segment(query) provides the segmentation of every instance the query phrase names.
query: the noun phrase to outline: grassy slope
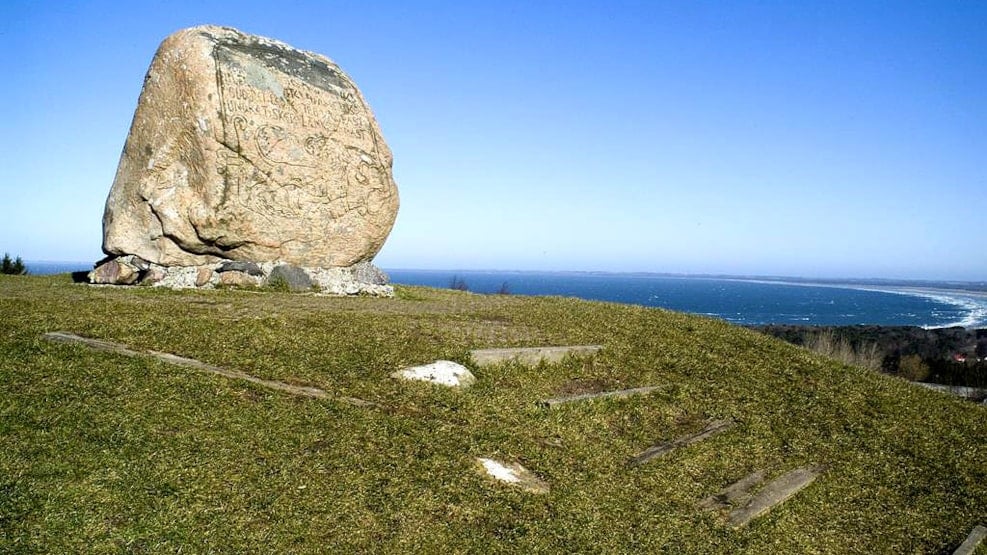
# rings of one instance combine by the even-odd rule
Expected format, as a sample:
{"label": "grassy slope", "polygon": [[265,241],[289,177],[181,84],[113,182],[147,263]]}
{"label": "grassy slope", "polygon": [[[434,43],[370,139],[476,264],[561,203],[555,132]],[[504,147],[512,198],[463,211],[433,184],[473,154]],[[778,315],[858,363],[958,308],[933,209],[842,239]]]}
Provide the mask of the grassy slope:
{"label": "grassy slope", "polygon": [[[68,277],[0,277],[0,552],[410,551],[627,552],[727,553],[938,552],[958,545],[974,525],[987,520],[987,410],[881,375],[838,365],[771,338],[709,319],[645,308],[554,298],[483,296],[402,286],[397,299],[339,299],[265,292],[93,288],[70,284]],[[513,365],[476,370],[478,385],[461,393],[386,378],[396,368],[443,358],[466,362],[467,351],[475,347],[599,343],[606,347],[596,358],[531,369]],[[716,514],[695,509],[695,502],[760,467],[774,477],[803,464],[828,464],[827,473],[795,498],[738,532],[727,528]],[[147,359],[134,359],[41,341],[40,333],[63,329],[140,348],[171,352],[267,378],[305,384],[378,402],[380,409],[357,408],[331,401],[302,399]],[[732,418],[742,423],[731,431],[636,469],[625,468],[626,459],[652,444],[697,430],[707,418]],[[521,463],[552,483],[552,493],[537,497],[492,483],[475,471],[476,455]],[[651,396],[541,409],[534,402],[557,393],[642,386],[664,386]]]}

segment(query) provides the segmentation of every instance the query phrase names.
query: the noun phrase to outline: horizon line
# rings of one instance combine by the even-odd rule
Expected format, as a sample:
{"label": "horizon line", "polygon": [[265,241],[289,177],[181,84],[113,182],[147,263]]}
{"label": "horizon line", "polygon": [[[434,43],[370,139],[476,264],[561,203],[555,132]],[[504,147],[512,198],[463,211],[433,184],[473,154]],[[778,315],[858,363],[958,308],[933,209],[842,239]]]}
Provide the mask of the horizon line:
{"label": "horizon line", "polygon": [[[649,270],[563,270],[482,268],[478,269],[458,268],[423,268],[389,267],[380,266],[384,271],[451,272],[555,274],[632,275],[662,277],[755,280],[768,280],[772,281],[793,280],[800,282],[835,283],[846,283],[865,282],[891,284],[896,283],[933,283],[987,286],[987,280],[938,279],[932,278],[861,277],[817,277],[801,275],[756,274],[672,272],[665,272]],[[91,267],[93,262],[57,260],[23,260],[25,265],[42,264],[76,265]]]}

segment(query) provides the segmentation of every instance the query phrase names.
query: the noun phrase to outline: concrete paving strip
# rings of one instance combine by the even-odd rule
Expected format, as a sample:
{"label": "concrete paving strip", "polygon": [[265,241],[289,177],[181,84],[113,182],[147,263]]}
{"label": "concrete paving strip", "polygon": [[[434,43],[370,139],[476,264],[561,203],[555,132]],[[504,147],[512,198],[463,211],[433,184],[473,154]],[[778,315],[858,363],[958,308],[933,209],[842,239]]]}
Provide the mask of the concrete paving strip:
{"label": "concrete paving strip", "polygon": [[752,497],[751,490],[762,483],[765,478],[765,472],[762,470],[757,470],[719,492],[702,500],[697,504],[700,508],[709,509],[723,509],[740,505],[747,503]]}
{"label": "concrete paving strip", "polygon": [[580,346],[554,346],[519,348],[503,348],[474,350],[470,352],[472,360],[476,365],[481,366],[515,361],[525,365],[536,365],[540,362],[553,363],[559,362],[569,355],[578,356],[588,356],[594,354],[602,349],[602,345],[582,345]]}
{"label": "concrete paving strip", "polygon": [[151,357],[168,363],[222,376],[233,379],[244,380],[267,388],[284,392],[291,394],[323,399],[331,399],[357,406],[376,406],[371,402],[351,397],[335,396],[323,390],[312,387],[298,386],[276,381],[262,379],[240,371],[226,369],[210,365],[200,361],[171,354],[153,351],[136,351],[122,344],[79,336],[68,332],[59,331],[46,333],[42,337],[48,341],[81,344],[96,350],[134,357]]}
{"label": "concrete paving strip", "polygon": [[731,420],[715,420],[710,422],[699,432],[678,438],[652,447],[638,454],[629,461],[629,466],[633,467],[640,465],[669,453],[679,448],[693,444],[723,432],[733,427],[736,423]]}
{"label": "concrete paving strip", "polygon": [[822,467],[804,467],[789,472],[766,484],[745,506],[732,510],[727,517],[728,524],[736,528],[741,527],[770,510],[772,508],[784,502],[809,485],[822,473]]}
{"label": "concrete paving strip", "polygon": [[560,404],[592,399],[609,398],[623,398],[650,393],[658,388],[657,385],[637,388],[593,393],[587,393],[570,396],[552,398],[538,401],[538,405],[550,408]]}
{"label": "concrete paving strip", "polygon": [[953,553],[953,555],[972,555],[987,536],[987,527],[977,525],[974,528],[966,539]]}

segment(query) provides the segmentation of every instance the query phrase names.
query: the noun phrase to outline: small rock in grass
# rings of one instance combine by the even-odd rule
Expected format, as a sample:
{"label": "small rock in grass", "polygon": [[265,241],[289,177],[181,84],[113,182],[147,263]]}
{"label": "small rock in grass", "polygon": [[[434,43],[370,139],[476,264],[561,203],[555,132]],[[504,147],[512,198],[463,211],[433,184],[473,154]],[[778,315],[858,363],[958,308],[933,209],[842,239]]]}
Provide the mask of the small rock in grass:
{"label": "small rock in grass", "polygon": [[507,465],[493,459],[478,457],[477,461],[483,469],[486,475],[496,480],[522,489],[531,493],[540,494],[548,493],[550,490],[548,483],[540,479],[533,473],[517,463]]}
{"label": "small rock in grass", "polygon": [[440,360],[430,364],[403,369],[390,374],[395,378],[408,380],[427,381],[435,384],[456,387],[466,388],[475,382],[475,376],[465,367],[452,361]]}

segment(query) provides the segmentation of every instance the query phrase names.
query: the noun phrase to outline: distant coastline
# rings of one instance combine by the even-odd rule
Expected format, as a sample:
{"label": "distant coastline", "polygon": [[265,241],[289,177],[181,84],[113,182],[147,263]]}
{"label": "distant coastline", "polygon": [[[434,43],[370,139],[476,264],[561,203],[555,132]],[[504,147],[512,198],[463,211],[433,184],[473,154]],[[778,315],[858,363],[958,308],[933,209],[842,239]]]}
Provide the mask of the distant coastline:
{"label": "distant coastline", "polygon": [[987,297],[987,282],[936,281],[928,280],[857,279],[823,279],[801,278],[725,276],[715,279],[728,279],[752,282],[787,284],[805,286],[816,286],[849,288],[887,292],[922,292],[961,293]]}
{"label": "distant coastline", "polygon": [[[812,281],[760,280],[736,278],[736,281],[743,281],[755,283],[780,284],[811,287],[829,287],[915,296],[930,299],[934,301],[958,305],[969,311],[967,317],[952,326],[921,326],[928,328],[957,327],[973,328],[987,325],[987,286],[977,282],[910,282],[887,280],[855,280],[851,283],[842,283],[835,280],[819,282]],[[938,286],[915,285],[920,283]],[[913,285],[900,285],[907,282]]]}
{"label": "distant coastline", "polygon": [[502,289],[514,294],[535,295],[557,295],[658,307],[715,317],[743,325],[783,324],[800,325],[860,325],[913,326],[927,328],[966,327],[987,327],[987,283],[919,280],[857,279],[838,280],[789,277],[634,272],[572,271],[546,271],[422,270],[388,269],[394,283],[449,288],[453,279],[461,282],[468,290],[479,293],[495,293]]}
{"label": "distant coastline", "polygon": [[[779,276],[719,274],[666,273],[662,272],[624,272],[591,270],[587,271],[575,270],[521,270],[386,268],[385,271],[408,272],[424,272],[448,274],[465,273],[486,273],[532,275],[573,275],[643,277],[731,280],[758,283],[775,283],[779,284],[827,286],[845,288],[850,286],[885,291],[889,288],[893,288],[904,291],[941,292],[945,293],[962,292],[987,297],[987,281],[969,281],[869,278],[822,278]],[[75,271],[92,270],[93,262],[61,261],[24,261],[30,272],[36,275],[45,275]]]}
{"label": "distant coastline", "polygon": [[30,275],[49,275],[85,271],[89,271],[93,269],[93,262],[87,262],[48,261],[24,261],[26,267]]}
{"label": "distant coastline", "polygon": [[[954,325],[969,328],[987,326],[987,287],[978,282],[911,282],[887,280],[856,280],[852,283],[830,282],[772,280],[733,278],[737,281],[755,283],[778,284],[809,287],[829,287],[915,296],[957,305],[969,310],[968,316]],[[929,328],[953,327],[951,326],[921,326]],[[937,284],[937,286],[913,285],[918,284]],[[873,285],[862,283],[873,281]],[[900,285],[907,282],[912,285]]]}
{"label": "distant coastline", "polygon": [[[643,272],[494,270],[423,270],[387,269],[397,283],[447,288],[452,276],[464,277],[474,292],[493,293],[503,284],[513,294],[572,296],[587,299],[654,306],[715,317],[743,325],[774,324],[844,325],[912,325],[928,328],[939,328],[957,326],[971,328],[987,326],[987,282],[846,278],[842,279],[716,274],[692,274]],[[661,291],[644,291],[641,284],[655,282],[675,283],[679,280],[691,284],[710,282],[779,286],[814,287],[898,295],[924,299],[930,303],[929,317],[922,320],[915,312],[893,321],[875,321],[869,316],[858,322],[824,317],[808,308],[804,316],[773,317],[768,314],[756,316],[750,314],[751,307],[732,306],[724,299],[719,306],[709,307],[669,298]],[[29,274],[40,275],[88,271],[93,267],[90,262],[26,261]],[[848,309],[842,316],[850,319],[856,311]],[[950,319],[944,316],[947,306],[953,308]],[[623,289],[638,289],[637,295],[619,290]],[[596,282],[593,288],[584,286],[589,281]]]}
{"label": "distant coastline", "polygon": [[491,274],[548,275],[641,277],[726,280],[759,283],[784,284],[808,286],[824,286],[846,288],[851,286],[864,288],[877,287],[909,288],[947,292],[964,292],[979,293],[987,296],[987,281],[972,281],[872,278],[823,278],[756,275],[655,272],[630,271],[624,272],[593,270],[512,270],[484,269],[437,269],[389,268],[385,271],[406,272],[423,272],[449,274]]}

